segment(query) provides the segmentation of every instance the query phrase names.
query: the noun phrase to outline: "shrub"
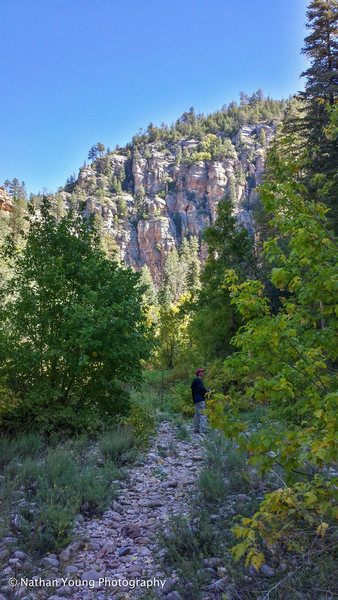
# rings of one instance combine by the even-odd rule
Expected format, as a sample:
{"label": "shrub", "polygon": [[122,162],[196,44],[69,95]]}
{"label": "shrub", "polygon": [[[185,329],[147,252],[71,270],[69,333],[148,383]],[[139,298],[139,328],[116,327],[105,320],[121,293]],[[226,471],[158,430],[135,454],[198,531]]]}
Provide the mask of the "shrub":
{"label": "shrub", "polygon": [[179,383],[172,390],[172,396],[170,400],[170,408],[177,413],[181,413],[186,416],[191,417],[193,416],[195,411],[192,396],[191,390],[190,386]]}
{"label": "shrub", "polygon": [[98,441],[98,446],[102,455],[110,459],[115,463],[121,464],[123,461],[123,456],[132,448],[135,443],[135,439],[133,431],[130,427],[116,427],[104,433]]}
{"label": "shrub", "polygon": [[198,482],[199,489],[207,502],[218,502],[224,499],[226,491],[224,476],[218,473],[216,474],[206,470],[201,472]]}
{"label": "shrub", "polygon": [[152,407],[134,395],[131,399],[131,405],[129,415],[123,419],[123,424],[131,429],[135,437],[139,443],[145,443],[149,437],[154,431],[154,425],[155,421],[152,412]]}

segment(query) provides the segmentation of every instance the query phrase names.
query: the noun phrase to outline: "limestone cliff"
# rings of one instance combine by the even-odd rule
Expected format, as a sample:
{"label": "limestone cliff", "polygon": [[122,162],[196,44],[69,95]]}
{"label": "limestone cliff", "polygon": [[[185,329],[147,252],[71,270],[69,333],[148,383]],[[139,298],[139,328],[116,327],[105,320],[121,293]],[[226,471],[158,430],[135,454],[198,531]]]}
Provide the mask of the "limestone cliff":
{"label": "limestone cliff", "polygon": [[[218,203],[227,193],[232,197],[238,221],[254,232],[252,210],[257,200],[256,187],[259,183],[264,169],[265,145],[269,143],[274,135],[277,123],[275,118],[269,122],[242,126],[233,138],[227,141],[227,157],[220,160],[213,160],[206,154],[198,153],[200,141],[196,139],[184,139],[164,145],[162,141],[146,143],[144,147],[128,153],[113,152],[97,158],[92,164],[81,168],[72,192],[60,192],[68,205],[77,197],[86,201],[88,212],[92,212],[102,219],[105,232],[114,238],[118,247],[119,259],[139,270],[144,263],[149,266],[155,282],[159,283],[166,253],[174,246],[178,247],[185,235],[196,235],[202,240],[204,227],[215,222]],[[123,191],[116,192],[112,183],[118,179],[123,172]],[[224,134],[220,133],[212,136],[221,138],[219,142],[224,142]],[[264,147],[260,141],[264,130]]]}
{"label": "limestone cliff", "polygon": [[8,213],[11,212],[12,208],[12,199],[10,195],[6,191],[5,187],[0,187],[0,211],[4,211],[4,213]]}

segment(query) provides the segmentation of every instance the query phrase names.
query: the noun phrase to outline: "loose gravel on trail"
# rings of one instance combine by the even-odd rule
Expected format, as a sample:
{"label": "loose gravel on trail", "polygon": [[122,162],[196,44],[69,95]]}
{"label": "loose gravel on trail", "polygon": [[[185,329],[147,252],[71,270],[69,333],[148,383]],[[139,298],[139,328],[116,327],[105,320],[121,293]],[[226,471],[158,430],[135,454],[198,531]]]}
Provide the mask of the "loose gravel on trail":
{"label": "loose gravel on trail", "polygon": [[[188,514],[191,507],[191,492],[195,488],[203,456],[202,437],[193,433],[191,428],[187,426],[189,440],[183,441],[177,438],[177,428],[166,420],[160,426],[149,450],[128,472],[128,479],[119,483],[118,498],[100,518],[85,519],[78,514],[74,541],[58,555],[50,554],[41,560],[34,574],[37,579],[53,581],[53,587],[29,587],[21,585],[3,590],[4,596],[0,595],[0,600],[46,600],[60,600],[64,597],[76,600],[101,600],[113,598],[137,599],[146,596],[146,589],[154,591],[155,597],[169,600],[181,597],[175,590],[175,573],[170,575],[170,579],[161,571],[160,558],[163,551],[158,546],[156,533],[165,531],[170,515]],[[7,570],[8,577],[14,574],[17,579],[25,576],[24,567],[27,556],[21,551],[11,558]]]}

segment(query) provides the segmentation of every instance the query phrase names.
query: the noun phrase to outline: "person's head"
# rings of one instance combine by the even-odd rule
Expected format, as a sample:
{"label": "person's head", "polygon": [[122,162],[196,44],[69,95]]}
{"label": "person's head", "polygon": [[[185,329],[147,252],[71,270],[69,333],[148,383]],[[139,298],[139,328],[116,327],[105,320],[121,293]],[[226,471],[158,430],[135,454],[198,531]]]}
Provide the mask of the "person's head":
{"label": "person's head", "polygon": [[203,369],[197,369],[196,372],[196,376],[200,378],[201,379],[203,378],[205,370]]}

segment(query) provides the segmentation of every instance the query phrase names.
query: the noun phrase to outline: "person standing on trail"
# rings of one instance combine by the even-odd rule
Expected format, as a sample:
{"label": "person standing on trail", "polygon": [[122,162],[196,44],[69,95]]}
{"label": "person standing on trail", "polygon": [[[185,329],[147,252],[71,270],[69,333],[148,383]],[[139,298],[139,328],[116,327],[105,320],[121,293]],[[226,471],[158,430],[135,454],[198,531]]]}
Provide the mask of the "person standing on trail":
{"label": "person standing on trail", "polygon": [[208,391],[204,386],[202,379],[204,375],[205,369],[196,369],[196,376],[193,381],[191,385],[193,400],[195,405],[194,424],[194,432],[199,433],[206,434],[207,416],[201,412],[206,409],[205,395]]}

